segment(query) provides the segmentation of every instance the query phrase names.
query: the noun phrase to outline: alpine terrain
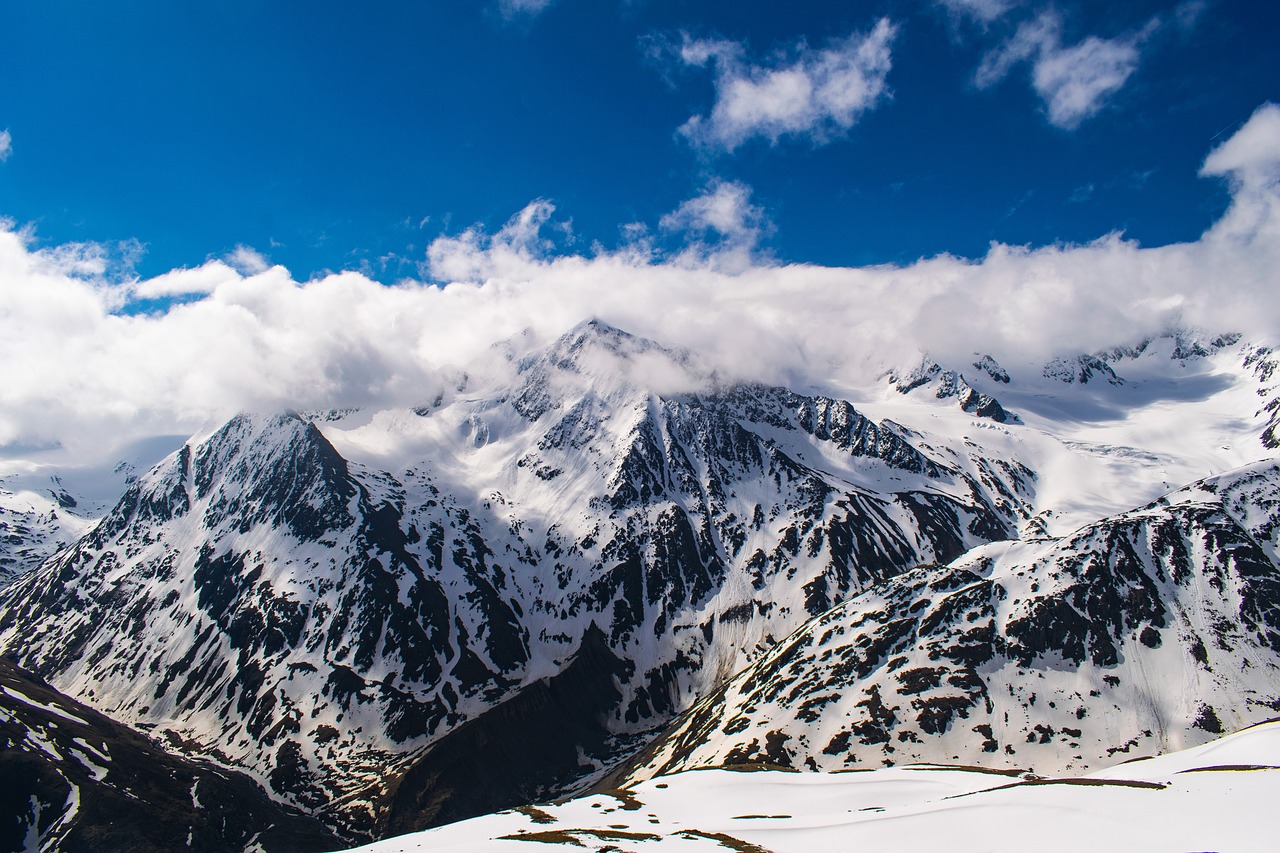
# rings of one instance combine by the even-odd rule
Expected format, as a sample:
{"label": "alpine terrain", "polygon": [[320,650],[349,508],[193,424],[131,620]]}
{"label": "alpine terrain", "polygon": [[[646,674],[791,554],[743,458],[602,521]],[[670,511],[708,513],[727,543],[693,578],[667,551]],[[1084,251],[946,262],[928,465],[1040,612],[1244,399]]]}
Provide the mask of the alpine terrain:
{"label": "alpine terrain", "polygon": [[[352,844],[585,791],[630,787],[661,774],[744,763],[826,771],[939,762],[1051,774],[1091,772],[1129,758],[1197,746],[1280,713],[1280,470],[1275,459],[1280,383],[1276,355],[1256,341],[1184,330],[1046,364],[1002,364],[980,352],[964,364],[885,364],[872,385],[795,388],[736,379],[688,352],[589,319],[548,342],[517,335],[472,364],[449,372],[411,408],[240,414],[180,442],[158,439],[147,447],[173,452],[123,471],[115,506],[65,525],[76,498],[13,488],[3,494],[7,585],[0,594],[0,653],[43,686],[5,691],[54,712],[29,726],[63,761],[38,773],[68,781],[66,755],[77,755],[97,784],[117,779],[101,734],[72,750],[52,730],[92,722],[80,703],[140,735],[187,779],[214,772],[227,796],[247,797],[265,829],[253,844],[299,850],[304,814]],[[92,834],[93,810],[68,805],[88,783],[73,781],[33,789],[24,831]],[[208,850],[244,844],[243,835],[203,836],[199,818],[174,806],[165,812]]]}

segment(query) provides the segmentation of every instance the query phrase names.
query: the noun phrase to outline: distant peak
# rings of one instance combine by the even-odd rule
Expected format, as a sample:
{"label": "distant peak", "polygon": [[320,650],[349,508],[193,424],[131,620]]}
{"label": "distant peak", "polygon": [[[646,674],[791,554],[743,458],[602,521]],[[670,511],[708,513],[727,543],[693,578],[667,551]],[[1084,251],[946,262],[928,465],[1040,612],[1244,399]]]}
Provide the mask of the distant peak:
{"label": "distant peak", "polygon": [[559,338],[554,346],[566,343],[571,344],[590,341],[598,341],[604,343],[614,343],[635,342],[642,343],[648,347],[657,347],[656,342],[641,338],[597,318],[591,318],[577,324]]}
{"label": "distant peak", "polygon": [[532,354],[520,362],[519,371],[523,373],[536,364],[542,363],[559,370],[574,373],[591,373],[612,362],[626,362],[643,353],[660,353],[673,362],[683,365],[689,361],[687,352],[668,349],[657,342],[625,331],[597,318],[591,318],[575,325],[540,352]]}

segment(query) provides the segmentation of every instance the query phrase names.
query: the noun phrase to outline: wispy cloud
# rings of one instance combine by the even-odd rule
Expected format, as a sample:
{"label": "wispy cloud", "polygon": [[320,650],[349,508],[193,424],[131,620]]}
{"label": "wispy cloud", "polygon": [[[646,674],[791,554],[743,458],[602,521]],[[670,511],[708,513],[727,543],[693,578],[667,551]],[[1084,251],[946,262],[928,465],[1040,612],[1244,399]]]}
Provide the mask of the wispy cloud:
{"label": "wispy cloud", "polygon": [[243,245],[238,245],[234,250],[226,255],[224,259],[227,264],[244,275],[255,275],[265,271],[271,266],[266,258],[253,248]]}
{"label": "wispy cloud", "polygon": [[1067,199],[1068,203],[1082,203],[1087,201],[1093,197],[1096,187],[1094,183],[1088,183],[1076,187],[1072,192]]}
{"label": "wispy cloud", "polygon": [[501,14],[509,19],[525,16],[533,16],[542,12],[552,4],[555,0],[498,0],[498,7]]}
{"label": "wispy cloud", "polygon": [[975,75],[975,84],[981,89],[1000,83],[1018,64],[1031,63],[1031,84],[1043,102],[1051,124],[1071,131],[1102,109],[1110,98],[1122,88],[1136,70],[1141,58],[1141,46],[1160,24],[1154,19],[1138,32],[1122,37],[1110,39],[1090,36],[1068,47],[1062,44],[1062,21],[1055,12],[1047,12],[1020,25],[1014,35],[985,56]]}
{"label": "wispy cloud", "polygon": [[12,138],[9,130],[0,131],[0,162],[7,160],[12,151]]}
{"label": "wispy cloud", "polygon": [[822,48],[812,48],[801,42],[761,63],[749,62],[744,44],[727,40],[692,39],[687,34],[672,51],[681,65],[698,68],[709,67],[714,71],[715,101],[708,114],[692,116],[680,129],[680,133],[702,148],[731,152],[748,140],[759,136],[776,144],[782,137],[804,137],[820,144],[849,129],[867,112],[888,96],[887,76],[891,67],[891,45],[897,29],[888,19],[882,19],[866,34],[853,33]]}
{"label": "wispy cloud", "polygon": [[1182,32],[1189,32],[1195,28],[1208,8],[1208,0],[1185,0],[1176,6],[1172,13],[1173,22]]}
{"label": "wispy cloud", "polygon": [[[873,381],[881,367],[905,362],[924,348],[940,359],[967,359],[978,349],[1009,367],[1135,341],[1177,322],[1216,331],[1236,330],[1274,345],[1280,321],[1274,271],[1280,267],[1280,106],[1266,105],[1206,157],[1201,174],[1228,183],[1233,201],[1223,217],[1195,241],[1149,248],[1112,234],[1086,244],[1034,248],[995,244],[981,260],[942,255],[903,265],[851,268],[788,265],[757,258],[732,270],[712,255],[599,250],[590,255],[560,251],[553,206],[537,200],[492,234],[479,227],[433,243],[429,256],[441,284],[406,281],[389,287],[352,272],[300,283],[279,265],[249,277],[221,259],[139,283],[111,271],[126,269],[111,250],[82,245],[37,250],[29,233],[0,229],[0,446],[19,441],[97,448],[105,435],[190,431],[239,409],[273,409],[421,403],[442,387],[441,367],[468,363],[501,339],[529,330],[528,341],[547,340],[591,315],[671,345],[694,348],[727,377],[817,385]],[[669,214],[660,225],[669,235],[748,245],[769,227],[766,218],[743,185],[719,181]],[[121,303],[145,294],[191,294],[190,298],[141,315]]]}
{"label": "wispy cloud", "polygon": [[937,0],[938,5],[944,8],[954,17],[968,19],[983,25],[989,24],[1001,17],[1020,2],[1020,0]]}

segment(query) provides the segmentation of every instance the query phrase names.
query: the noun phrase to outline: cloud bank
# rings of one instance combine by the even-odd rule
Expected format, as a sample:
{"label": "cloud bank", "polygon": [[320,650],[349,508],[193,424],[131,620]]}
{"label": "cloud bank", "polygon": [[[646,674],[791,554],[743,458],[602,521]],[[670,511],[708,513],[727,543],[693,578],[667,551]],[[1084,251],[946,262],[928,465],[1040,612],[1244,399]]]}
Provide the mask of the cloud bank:
{"label": "cloud bank", "polygon": [[888,19],[881,19],[868,34],[855,33],[818,50],[801,43],[763,63],[752,63],[746,60],[746,49],[741,43],[725,40],[692,39],[686,35],[674,52],[683,66],[714,68],[715,101],[708,115],[693,115],[680,129],[680,133],[701,148],[731,152],[751,138],[762,137],[776,144],[782,137],[806,137],[819,144],[849,129],[867,112],[888,96],[887,76],[891,66],[891,45],[897,29]]}
{"label": "cloud bank", "polygon": [[546,341],[591,316],[674,346],[688,346],[730,376],[804,385],[873,380],[884,367],[908,363],[924,349],[940,359],[969,360],[974,351],[989,352],[1008,367],[1138,340],[1176,323],[1273,339],[1280,324],[1274,272],[1280,268],[1280,107],[1268,104],[1205,158],[1203,175],[1226,182],[1233,196],[1227,213],[1195,242],[1147,248],[1113,234],[1088,244],[1032,248],[995,244],[981,260],[937,256],[902,266],[842,268],[779,264],[752,254],[751,232],[768,224],[741,184],[717,183],[670,214],[660,227],[684,231],[702,250],[660,254],[642,243],[585,255],[556,251],[554,206],[536,200],[494,234],[477,228],[434,242],[425,263],[435,283],[409,281],[387,287],[351,271],[303,283],[249,250],[144,281],[121,274],[118,264],[131,248],[76,245],[36,249],[28,232],[0,232],[0,445],[64,443],[73,449],[147,433],[185,432],[241,409],[315,408],[424,402],[442,386],[442,372],[482,355],[497,341],[529,330],[522,340]]}

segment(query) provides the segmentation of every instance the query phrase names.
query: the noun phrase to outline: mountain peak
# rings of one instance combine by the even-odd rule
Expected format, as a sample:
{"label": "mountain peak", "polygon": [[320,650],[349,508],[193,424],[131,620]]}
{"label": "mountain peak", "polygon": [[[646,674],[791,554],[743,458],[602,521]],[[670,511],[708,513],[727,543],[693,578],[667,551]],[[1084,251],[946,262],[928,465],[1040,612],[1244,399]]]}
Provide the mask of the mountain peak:
{"label": "mountain peak", "polygon": [[688,354],[667,349],[653,340],[635,335],[594,318],[579,323],[563,334],[544,350],[527,357],[520,362],[519,371],[523,373],[540,363],[549,365],[559,370],[574,373],[593,373],[616,370],[621,362],[628,362],[645,353],[660,353],[673,360],[683,363],[688,361]]}
{"label": "mountain peak", "polygon": [[529,420],[536,420],[543,412],[589,393],[599,398],[688,392],[700,390],[710,384],[712,373],[698,366],[687,351],[667,348],[653,340],[634,335],[595,318],[576,325],[545,348],[527,356],[518,363],[517,371],[522,379],[512,399],[518,411]]}

